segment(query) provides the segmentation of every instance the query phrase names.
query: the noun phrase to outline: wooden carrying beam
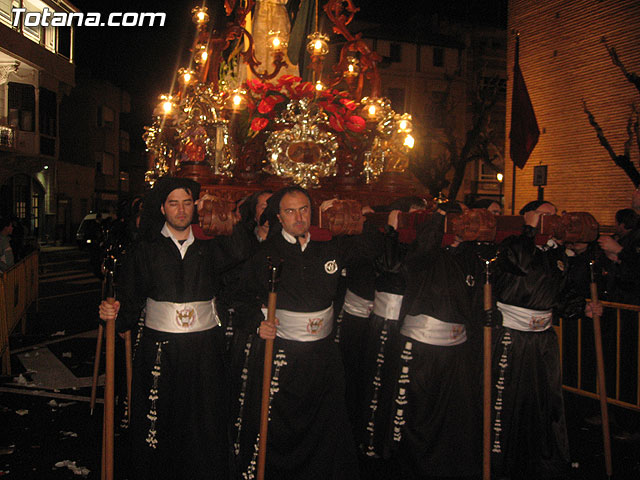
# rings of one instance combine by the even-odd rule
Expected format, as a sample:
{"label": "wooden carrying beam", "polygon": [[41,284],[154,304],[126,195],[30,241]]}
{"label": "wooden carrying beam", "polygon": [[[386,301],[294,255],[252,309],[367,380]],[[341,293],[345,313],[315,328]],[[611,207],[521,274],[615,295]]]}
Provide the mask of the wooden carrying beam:
{"label": "wooden carrying beam", "polygon": [[[451,213],[446,215],[445,234],[457,235],[466,241],[499,241],[510,234],[519,235],[524,225],[524,216],[501,215],[497,216],[491,214],[485,209],[471,209],[463,213]],[[538,234],[546,236],[552,236],[566,242],[591,242],[597,240],[599,233],[599,225],[593,216],[586,212],[569,212],[562,215],[543,215],[541,219]],[[398,219],[398,229],[406,229],[415,230],[417,226],[431,219],[432,212],[422,211],[408,213],[400,213]],[[377,226],[384,226],[387,222],[388,212],[365,214],[368,221]]]}

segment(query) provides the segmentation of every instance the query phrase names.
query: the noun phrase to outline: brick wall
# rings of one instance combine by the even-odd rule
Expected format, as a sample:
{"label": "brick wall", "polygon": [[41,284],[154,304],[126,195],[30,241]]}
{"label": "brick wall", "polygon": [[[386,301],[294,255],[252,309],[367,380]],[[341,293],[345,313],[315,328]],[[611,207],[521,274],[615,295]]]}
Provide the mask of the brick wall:
{"label": "brick wall", "polygon": [[[537,198],[537,187],[533,187],[533,167],[540,164],[549,166],[544,199],[554,202],[560,210],[590,212],[604,225],[612,225],[616,210],[630,206],[633,184],[622,170],[616,166],[600,143],[583,110],[583,98],[604,131],[615,152],[622,155],[627,136],[626,125],[632,102],[640,103],[640,94],[612,62],[601,38],[605,36],[609,45],[615,47],[621,60],[629,71],[640,75],[640,3],[636,0],[620,0],[613,2],[589,0],[509,0],[508,32],[520,31],[520,63],[541,132],[539,141],[523,170],[516,170],[515,213],[528,201]],[[512,178],[512,164],[509,158],[509,139],[515,36],[510,33],[508,40],[508,68],[505,192],[506,211],[511,212]],[[631,152],[635,165],[640,166],[638,146],[634,140]]]}

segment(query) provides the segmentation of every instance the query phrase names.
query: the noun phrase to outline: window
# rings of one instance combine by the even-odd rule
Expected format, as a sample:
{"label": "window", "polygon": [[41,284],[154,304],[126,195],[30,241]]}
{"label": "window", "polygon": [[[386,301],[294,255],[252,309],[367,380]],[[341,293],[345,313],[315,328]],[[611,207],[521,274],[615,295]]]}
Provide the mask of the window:
{"label": "window", "polygon": [[9,126],[16,128],[20,130],[33,132],[35,129],[35,89],[32,85],[9,82],[8,97],[8,116]]}
{"label": "window", "polygon": [[13,148],[15,140],[14,131],[12,128],[6,127],[0,125],[0,147],[6,147]]}
{"label": "window", "polygon": [[391,62],[401,62],[402,60],[402,53],[401,44],[397,43],[391,43],[390,46],[389,55]]}
{"label": "window", "polygon": [[127,172],[121,171],[120,174],[120,190],[123,192],[129,192],[129,173]]}
{"label": "window", "polygon": [[63,56],[68,59],[71,59],[72,46],[71,37],[71,27],[57,27],[57,53]]}
{"label": "window", "polygon": [[[23,34],[28,38],[32,40],[37,43],[40,43],[40,41],[43,36],[43,32],[44,28],[38,25],[34,26],[28,26],[23,22]],[[23,2],[23,6],[27,12],[37,12],[42,13],[43,9],[30,2]],[[24,19],[24,13],[23,16]]]}
{"label": "window", "polygon": [[114,110],[106,106],[101,106],[97,108],[97,127],[108,127],[112,128],[114,124],[115,115]]}
{"label": "window", "polygon": [[392,109],[397,112],[401,112],[405,110],[405,90],[402,88],[389,88],[387,91],[387,97],[391,102]]}
{"label": "window", "polygon": [[40,103],[39,118],[40,133],[46,135],[53,137],[57,137],[57,108],[56,93],[44,88],[39,88],[39,99]]}
{"label": "window", "polygon": [[40,153],[44,155],[55,156],[55,151],[56,143],[55,138],[57,135],[57,110],[56,93],[44,88],[39,88],[39,118],[40,140]]}
{"label": "window", "polygon": [[433,50],[433,66],[436,67],[443,67],[444,65],[444,49],[440,47],[434,47]]}
{"label": "window", "polygon": [[50,51],[55,53],[56,49],[56,27],[50,26],[44,28],[44,42],[45,48]]}
{"label": "window", "polygon": [[26,217],[26,201],[22,200],[16,200],[15,203],[15,215],[20,219],[25,219]]}
{"label": "window", "polygon": [[12,0],[0,0],[0,21],[10,26],[11,26],[12,14],[11,9],[12,11]]}
{"label": "window", "polygon": [[20,219],[27,219],[28,204],[30,193],[30,178],[22,173],[13,178],[14,201],[15,209],[15,215]]}
{"label": "window", "polygon": [[114,175],[115,157],[110,153],[103,152],[96,155],[103,161],[97,163],[96,167],[101,171],[103,175]]}
{"label": "window", "polygon": [[0,0],[0,21],[6,24],[11,28],[14,28],[12,24],[15,17],[12,11],[13,8],[19,8],[22,6],[20,0]]}
{"label": "window", "polygon": [[121,130],[120,133],[120,151],[123,152],[129,152],[130,150],[130,140],[129,133],[125,131]]}
{"label": "window", "polygon": [[39,227],[39,216],[40,212],[39,197],[35,192],[32,196],[31,214],[32,218],[32,224],[34,229],[40,228]]}
{"label": "window", "polygon": [[483,181],[492,181],[497,182],[496,172],[495,168],[493,168],[488,165],[484,162],[481,162],[480,175],[480,180]]}
{"label": "window", "polygon": [[50,156],[55,156],[55,147],[56,143],[55,139],[43,136],[40,136],[40,154]]}

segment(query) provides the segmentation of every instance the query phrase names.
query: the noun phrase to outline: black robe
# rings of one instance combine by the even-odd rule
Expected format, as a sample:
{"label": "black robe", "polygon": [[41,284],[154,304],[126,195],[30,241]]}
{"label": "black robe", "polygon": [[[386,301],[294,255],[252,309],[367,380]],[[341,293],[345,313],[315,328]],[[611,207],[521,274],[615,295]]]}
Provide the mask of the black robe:
{"label": "black robe", "polygon": [[[368,457],[381,458],[389,458],[391,449],[390,426],[391,411],[395,384],[395,366],[394,361],[398,356],[399,318],[384,318],[373,311],[368,320],[368,326],[365,344],[361,352],[362,372],[362,381],[359,387],[361,394],[358,419],[354,426],[355,438],[361,452]],[[383,254],[375,259],[375,292],[403,296],[405,288],[405,276],[402,272],[402,260],[406,254],[408,245],[398,243],[398,232],[390,227],[386,227]]]}
{"label": "black robe", "polygon": [[[420,479],[433,476],[453,477],[479,474],[481,465],[481,409],[477,361],[472,359],[468,342],[450,346],[433,345],[416,340],[400,333],[401,344],[393,421],[393,438],[397,445],[397,454],[403,478]],[[446,323],[463,324],[468,333],[479,316],[474,310],[474,293],[480,281],[480,261],[472,250],[441,248],[437,236],[428,240],[418,238],[419,245],[406,257],[407,284],[401,312],[401,321],[407,315],[428,315]],[[439,215],[434,215],[434,232],[442,232],[444,219]]]}
{"label": "black robe", "polygon": [[[492,468],[496,473],[514,478],[548,478],[563,475],[569,467],[569,450],[562,391],[561,363],[557,336],[553,327],[543,331],[524,331],[501,327],[494,342],[493,371]],[[551,244],[538,247],[534,244],[535,230],[526,225],[521,236],[507,238],[501,245],[496,268],[494,294],[499,302],[535,310],[552,310],[567,321],[584,310],[583,299],[576,295],[569,280],[569,263],[564,248]]]}
{"label": "black robe", "polygon": [[[321,340],[304,342],[277,338],[274,343],[274,358],[267,452],[266,479],[353,479],[359,477],[355,447],[346,410],[344,376],[339,348],[331,335]],[[335,299],[341,270],[348,263],[362,256],[373,258],[380,249],[379,233],[370,232],[356,237],[339,237],[327,242],[310,241],[303,252],[299,244],[291,244],[279,233],[272,236],[260,246],[258,253],[247,263],[244,279],[245,287],[241,293],[248,305],[247,315],[253,305],[252,319],[256,328],[264,317],[258,308],[267,304],[268,288],[268,257],[277,262],[282,258],[282,270],[277,290],[277,308],[297,312],[313,312],[327,309]],[[243,415],[236,421],[238,442],[236,456],[239,474],[246,479],[256,478],[256,467],[264,341],[254,342],[248,372],[248,388],[242,404]]]}
{"label": "black robe", "polygon": [[[229,468],[227,416],[228,391],[224,360],[224,342],[222,329],[218,327],[199,332],[187,333],[167,333],[145,327],[134,363],[130,434],[131,450],[131,478],[198,479],[229,478]],[[120,279],[119,292],[121,307],[117,322],[118,331],[128,330],[135,325],[147,298],[179,303],[211,300],[218,292],[222,275],[234,260],[242,256],[241,244],[225,238],[210,240],[195,240],[188,248],[183,259],[173,241],[159,234],[141,241],[129,255]]]}
{"label": "black robe", "polygon": [[[350,422],[354,426],[360,422],[361,412],[360,407],[362,399],[363,352],[365,348],[369,332],[369,317],[368,313],[364,316],[351,314],[343,306],[337,317],[335,340],[340,346],[345,373],[346,399]],[[372,260],[366,259],[347,266],[346,286],[349,291],[363,299],[373,302],[374,296],[375,271]]]}

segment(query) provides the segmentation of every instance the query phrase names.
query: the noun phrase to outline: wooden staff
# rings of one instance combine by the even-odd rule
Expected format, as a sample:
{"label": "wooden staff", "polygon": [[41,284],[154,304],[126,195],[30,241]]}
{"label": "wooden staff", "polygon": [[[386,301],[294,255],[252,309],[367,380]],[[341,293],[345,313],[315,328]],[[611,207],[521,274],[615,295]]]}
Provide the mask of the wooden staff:
{"label": "wooden staff", "polygon": [[98,328],[94,365],[92,385],[90,401],[90,414],[93,415],[96,401],[97,389],[97,383],[99,374],[100,358],[101,358],[102,342],[104,334],[104,327],[101,321]]}
{"label": "wooden staff", "polygon": [[[266,456],[268,421],[272,368],[274,339],[267,339],[265,343],[264,362],[261,409],[260,431],[258,457],[257,476],[258,480],[264,480]],[[266,321],[275,326],[276,299],[277,295],[276,288],[281,266],[274,266],[269,257],[269,291],[267,313],[267,317]]]}
{"label": "wooden staff", "polygon": [[[592,312],[593,321],[595,346],[596,350],[598,390],[600,403],[603,439],[605,455],[606,474],[609,479],[612,475],[612,460],[609,421],[606,388],[605,375],[602,344],[600,315],[595,313],[595,308]],[[590,289],[592,305],[598,304],[598,292],[594,272],[594,261],[590,261],[590,272],[591,278]]]}
{"label": "wooden staff", "polygon": [[485,312],[484,335],[483,370],[483,480],[490,480],[491,476],[491,405],[492,339],[492,289],[490,281],[490,265],[493,260],[488,260],[482,259],[485,263],[485,269],[486,279],[484,285],[484,308]]}
{"label": "wooden staff", "polygon": [[125,348],[126,377],[127,383],[127,418],[130,423],[131,417],[132,393],[132,377],[133,373],[132,366],[132,347],[131,330],[127,330],[124,334]]}
{"label": "wooden staff", "polygon": [[[113,480],[114,454],[114,405],[115,383],[115,319],[106,321],[106,366],[105,395],[104,402],[102,464],[102,480]],[[106,301],[111,304],[115,303],[115,298],[113,286],[113,272],[109,270],[106,274],[106,287],[105,289]]]}
{"label": "wooden staff", "polygon": [[[104,334],[104,326],[102,321],[100,319],[98,329],[95,356],[92,381],[92,386],[90,400],[90,415],[93,415],[96,401],[97,391],[97,386],[102,347],[102,342]],[[101,298],[104,298],[105,293],[106,275],[103,279],[101,287]]]}
{"label": "wooden staff", "polygon": [[[104,334],[104,327],[101,321],[98,328],[96,349],[93,373],[92,387],[90,401],[90,414],[93,415],[97,394],[97,382],[99,375],[99,370],[102,345],[102,341]],[[127,401],[128,403],[127,414],[129,422],[131,418],[131,404],[132,382],[132,348],[131,331],[129,330],[124,332],[125,350],[126,373],[127,379]]]}

